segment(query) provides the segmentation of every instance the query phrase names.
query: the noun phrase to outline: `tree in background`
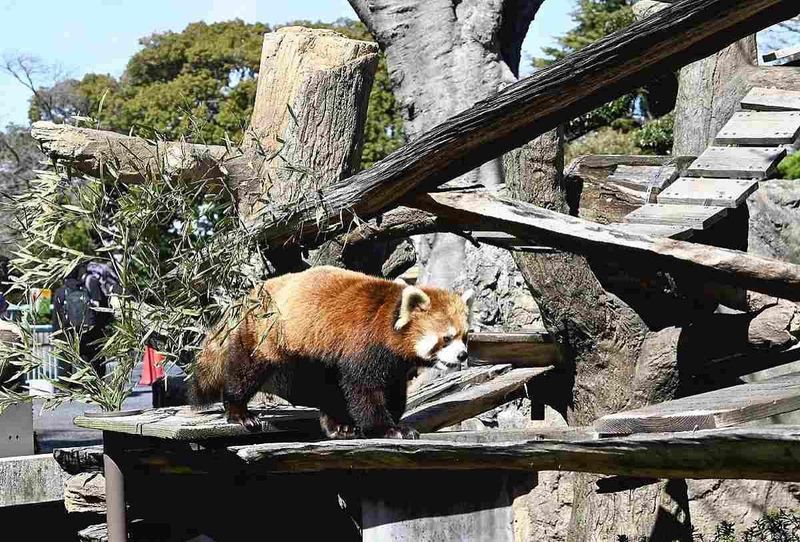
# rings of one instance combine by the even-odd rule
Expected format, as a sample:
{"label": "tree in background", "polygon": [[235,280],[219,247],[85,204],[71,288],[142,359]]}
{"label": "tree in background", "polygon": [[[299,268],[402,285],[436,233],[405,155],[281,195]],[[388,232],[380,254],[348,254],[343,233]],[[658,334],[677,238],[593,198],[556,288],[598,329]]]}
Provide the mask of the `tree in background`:
{"label": "tree in background", "polygon": [[[106,75],[88,73],[81,80],[63,79],[48,87],[26,84],[33,92],[29,113],[30,121],[45,120],[62,122],[73,116],[93,117],[101,128],[122,132],[134,131],[155,134],[170,140],[186,137],[202,143],[219,144],[228,139],[239,142],[252,112],[264,33],[272,30],[268,25],[247,23],[237,20],[211,24],[201,22],[189,24],[181,33],[169,32],[157,33],[140,40],[142,49],[133,56],[119,79]],[[369,166],[401,145],[403,140],[402,122],[391,89],[385,63],[382,59],[370,100],[363,156],[364,166]],[[370,34],[360,22],[343,19],[330,24],[301,21],[288,24],[330,28],[352,38],[372,41]],[[17,67],[20,82],[27,82],[24,71]]]}
{"label": "tree in background", "polygon": [[[643,132],[638,131],[640,122],[660,118],[673,110],[677,93],[677,76],[670,73],[647,85],[615,100],[591,112],[572,120],[566,127],[566,137],[571,142],[591,132],[605,128],[600,136],[584,145],[589,152],[603,152],[603,145],[611,147],[608,151],[624,152],[667,153],[671,147],[671,119],[666,119]],[[573,29],[556,39],[558,46],[542,48],[545,57],[533,59],[534,68],[543,68],[588,45],[632,23],[634,18],[630,0],[579,0],[571,16],[575,24]]]}

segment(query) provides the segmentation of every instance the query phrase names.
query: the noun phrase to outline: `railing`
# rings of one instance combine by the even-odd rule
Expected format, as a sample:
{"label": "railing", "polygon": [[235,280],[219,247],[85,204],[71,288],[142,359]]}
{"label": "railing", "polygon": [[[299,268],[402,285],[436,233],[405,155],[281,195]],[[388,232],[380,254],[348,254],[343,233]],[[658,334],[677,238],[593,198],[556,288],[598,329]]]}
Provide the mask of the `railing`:
{"label": "railing", "polygon": [[33,355],[42,361],[38,367],[27,373],[27,380],[56,380],[60,375],[58,362],[53,354],[51,342],[52,325],[32,325],[33,337]]}

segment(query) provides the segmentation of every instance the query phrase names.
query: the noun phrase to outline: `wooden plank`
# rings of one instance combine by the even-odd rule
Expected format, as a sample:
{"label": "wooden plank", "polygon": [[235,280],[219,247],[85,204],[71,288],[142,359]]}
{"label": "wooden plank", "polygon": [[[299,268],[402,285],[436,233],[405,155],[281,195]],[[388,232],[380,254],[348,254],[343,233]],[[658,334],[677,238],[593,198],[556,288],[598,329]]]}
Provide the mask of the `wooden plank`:
{"label": "wooden plank", "polygon": [[699,230],[706,229],[724,217],[727,213],[727,208],[717,206],[646,204],[626,216],[625,220],[630,223],[641,224],[648,224],[689,227]]}
{"label": "wooden plank", "polygon": [[678,176],[678,169],[671,165],[655,166],[638,166],[620,165],[616,169],[607,179],[608,182],[634,189],[639,191],[646,192],[651,188],[657,192],[662,190],[674,181]]}
{"label": "wooden plank", "polygon": [[503,363],[511,364],[516,367],[541,367],[553,365],[559,360],[558,350],[550,334],[544,331],[536,332],[505,332],[501,333],[479,332],[470,334],[468,345],[471,365],[479,365]]}
{"label": "wooden plank", "polygon": [[540,253],[552,253],[558,251],[551,247],[530,244],[530,242],[516,237],[510,234],[502,232],[478,231],[471,233],[471,237],[477,242],[506,249],[513,252]]}
{"label": "wooden plank", "polygon": [[752,89],[741,101],[741,107],[748,110],[763,111],[800,111],[800,91],[785,90],[772,88],[763,88],[757,87]]}
{"label": "wooden plank", "polygon": [[741,145],[764,146],[790,145],[794,143],[800,134],[800,112],[736,112],[722,128],[714,140],[717,145]]}
{"label": "wooden plank", "polygon": [[665,225],[627,223],[626,223],[613,223],[608,225],[630,234],[637,235],[644,235],[652,237],[661,237],[675,239],[685,240],[691,237],[695,230],[691,227],[687,226]]}
{"label": "wooden plank", "polygon": [[641,432],[653,432],[678,431],[727,427],[800,409],[800,373],[793,373],[771,379],[731,387],[601,417],[593,424],[597,431],[603,434],[627,434]]}
{"label": "wooden plank", "polygon": [[800,44],[770,52],[763,55],[764,62],[777,62],[781,64],[785,64],[791,62],[800,61]]}
{"label": "wooden plank", "polygon": [[755,179],[764,180],[773,176],[779,163],[786,155],[786,150],[782,148],[740,147],[710,147],[690,165],[686,176],[693,177],[732,178],[741,179]]}
{"label": "wooden plank", "polygon": [[[217,405],[206,410],[195,411],[188,407],[172,407],[148,410],[139,415],[115,417],[94,417],[78,416],[73,422],[79,427],[159,438],[188,441],[245,436],[254,434],[241,425],[227,422],[221,407]],[[262,426],[261,433],[269,433],[286,431],[319,432],[319,411],[313,408],[276,406],[268,409],[251,409],[257,415]]]}
{"label": "wooden plank", "polygon": [[485,383],[446,396],[434,402],[425,404],[414,409],[408,409],[402,418],[402,422],[415,428],[421,432],[429,432],[458,423],[499,406],[519,396],[528,381],[549,371],[550,367],[542,368],[526,368],[514,369]]}
{"label": "wooden plank", "polygon": [[742,204],[747,198],[758,189],[759,185],[757,180],[693,178],[682,177],[657,196],[658,204],[683,204],[701,206],[709,205],[730,208],[735,208]]}
{"label": "wooden plank", "polygon": [[588,46],[545,69],[540,70],[450,118],[366,170],[323,189],[316,198],[307,198],[295,205],[267,207],[255,220],[253,237],[274,246],[302,238],[323,241],[320,231],[332,236],[348,229],[354,216],[363,221],[383,212],[416,193],[430,190],[516,148],[576,116],[587,112],[649,81],[654,73],[667,73],[700,59],[762,28],[796,15],[796,0],[684,0]]}
{"label": "wooden plank", "polygon": [[555,246],[580,254],[602,255],[606,258],[625,259],[631,266],[642,260],[649,265],[658,265],[665,270],[681,270],[702,275],[702,280],[739,286],[789,300],[800,300],[800,265],[763,258],[743,252],[663,238],[654,238],[630,233],[615,227],[605,226],[484,191],[450,191],[421,195],[408,203],[413,206],[445,217],[449,220],[465,224],[480,223],[493,230],[503,230],[538,243]]}
{"label": "wooden plank", "polygon": [[409,390],[406,406],[406,412],[414,409],[426,403],[437,400],[446,395],[464,390],[468,388],[491,380],[504,373],[508,372],[513,367],[509,364],[486,367],[470,368],[445,374],[416,388]]}
{"label": "wooden plank", "polygon": [[800,426],[772,426],[754,428],[732,428],[678,433],[646,434],[605,438],[584,438],[561,440],[522,439],[514,441],[480,443],[436,441],[430,440],[402,441],[381,439],[300,443],[274,443],[232,447],[228,449],[245,462],[257,465],[259,472],[310,472],[332,470],[461,470],[484,469],[532,471],[567,471],[626,476],[672,479],[756,479],[786,481],[800,481]]}

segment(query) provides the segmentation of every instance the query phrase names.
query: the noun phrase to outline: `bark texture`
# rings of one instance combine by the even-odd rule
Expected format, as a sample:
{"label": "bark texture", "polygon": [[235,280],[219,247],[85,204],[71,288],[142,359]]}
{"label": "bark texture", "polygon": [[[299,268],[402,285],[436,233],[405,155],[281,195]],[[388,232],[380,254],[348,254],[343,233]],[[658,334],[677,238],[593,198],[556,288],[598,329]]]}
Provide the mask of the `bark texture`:
{"label": "bark texture", "polygon": [[[676,333],[672,330],[653,335],[641,316],[626,302],[604,288],[591,266],[602,267],[600,262],[591,262],[584,257],[571,254],[546,255],[514,254],[515,259],[541,311],[543,322],[563,350],[565,380],[571,383],[572,392],[568,399],[559,405],[557,399],[550,401],[561,409],[570,425],[587,425],[601,415],[673,397],[677,386]],[[595,490],[596,476],[576,473],[573,480],[572,512],[568,540],[610,540],[626,534],[631,540],[669,535],[681,540],[691,540],[685,485],[680,482],[662,482],[645,486],[624,494],[598,494]],[[549,175],[543,174],[542,145],[553,146],[552,141],[542,140],[511,153],[506,158],[506,178],[512,197],[561,212],[577,214],[576,208],[570,210],[560,166]]]}
{"label": "bark texture", "polygon": [[255,103],[250,126],[243,145],[253,162],[252,178],[239,184],[240,209],[244,217],[250,217],[264,206],[266,199],[271,205],[290,206],[296,201],[317,197],[321,189],[354,173],[360,160],[367,106],[378,58],[376,44],[346,38],[332,31],[299,27],[286,27],[265,35]]}
{"label": "bark texture", "polygon": [[[404,113],[406,133],[413,140],[453,115],[494,94],[517,79],[522,43],[529,25],[543,0],[467,0],[460,2],[449,0],[350,0],[351,4],[386,52],[388,65],[395,91]],[[454,286],[466,264],[466,242],[461,236],[440,232],[415,238],[415,243],[422,268],[418,282],[446,287]],[[503,180],[499,159],[494,159],[452,182],[461,185],[480,183],[487,186],[502,184]]]}

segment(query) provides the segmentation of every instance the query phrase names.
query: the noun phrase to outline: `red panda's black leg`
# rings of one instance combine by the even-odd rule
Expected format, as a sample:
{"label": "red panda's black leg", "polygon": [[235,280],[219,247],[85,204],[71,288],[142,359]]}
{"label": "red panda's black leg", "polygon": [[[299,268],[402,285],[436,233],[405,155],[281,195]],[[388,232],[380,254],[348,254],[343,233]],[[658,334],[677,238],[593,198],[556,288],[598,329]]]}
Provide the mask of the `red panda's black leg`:
{"label": "red panda's black leg", "polygon": [[349,413],[365,436],[404,439],[413,439],[418,438],[418,433],[411,428],[397,424],[387,408],[385,392],[379,389],[366,390],[362,388],[351,390],[347,397]]}
{"label": "red panda's black leg", "polygon": [[239,423],[250,431],[261,431],[261,425],[257,417],[248,411],[247,406],[249,401],[261,387],[266,377],[268,364],[254,359],[246,350],[237,336],[229,348],[225,366],[225,374],[223,392],[223,402],[227,416],[227,420],[231,423]]}

